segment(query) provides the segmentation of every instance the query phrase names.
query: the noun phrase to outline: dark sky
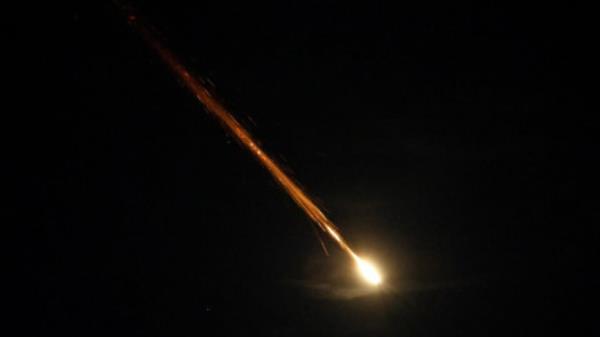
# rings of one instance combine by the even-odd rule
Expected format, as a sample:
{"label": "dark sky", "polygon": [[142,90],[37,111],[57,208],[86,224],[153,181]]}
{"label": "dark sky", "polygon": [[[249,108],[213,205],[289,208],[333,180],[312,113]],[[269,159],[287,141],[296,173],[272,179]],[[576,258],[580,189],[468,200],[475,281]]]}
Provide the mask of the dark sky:
{"label": "dark sky", "polygon": [[596,127],[582,98],[586,90],[588,26],[584,13],[570,8],[482,7],[385,5],[373,2],[354,5],[324,1],[241,5],[231,2],[134,2],[164,41],[195,74],[213,83],[215,93],[318,201],[356,250],[373,258],[385,273],[385,285],[373,292],[356,276],[351,261],[329,240],[330,257],[324,255],[308,219],[251,156],[233,140],[155,56],[109,1],[31,9],[7,10],[5,66],[5,79],[12,85],[5,103],[5,168],[12,187],[8,214],[14,215],[8,254],[16,263],[9,273],[9,318],[22,335],[254,335],[281,336],[544,335],[587,330],[591,313],[585,309],[594,280],[588,273],[596,264],[584,262],[597,249],[587,241],[595,224],[586,218],[596,210],[598,198],[590,198],[597,158]]}

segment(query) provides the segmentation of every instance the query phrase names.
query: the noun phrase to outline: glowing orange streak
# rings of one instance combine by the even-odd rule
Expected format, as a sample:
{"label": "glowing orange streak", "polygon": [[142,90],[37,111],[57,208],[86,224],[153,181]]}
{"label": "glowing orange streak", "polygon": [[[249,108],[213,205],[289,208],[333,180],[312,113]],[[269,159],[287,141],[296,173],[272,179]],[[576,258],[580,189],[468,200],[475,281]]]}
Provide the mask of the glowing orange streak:
{"label": "glowing orange streak", "polygon": [[216,100],[202,83],[193,77],[173,53],[161,44],[151,31],[134,15],[132,9],[126,6],[117,4],[127,15],[129,23],[142,35],[144,39],[168,66],[173,72],[196,97],[204,106],[209,113],[218,119],[227,130],[238,139],[241,144],[253,154],[290,196],[320,228],[338,243],[340,247],[350,255],[359,265],[362,261],[353,251],[342,237],[336,227],[323,213],[319,208],[306,194],[281,168],[268,154],[264,152],[251,135],[220,102]]}

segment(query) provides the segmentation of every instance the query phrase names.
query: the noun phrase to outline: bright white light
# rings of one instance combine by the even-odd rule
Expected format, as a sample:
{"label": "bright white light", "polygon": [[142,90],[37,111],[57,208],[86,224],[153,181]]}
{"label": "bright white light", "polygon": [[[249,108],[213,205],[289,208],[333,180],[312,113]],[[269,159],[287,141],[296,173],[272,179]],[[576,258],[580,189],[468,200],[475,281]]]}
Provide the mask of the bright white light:
{"label": "bright white light", "polygon": [[356,257],[356,261],[358,269],[363,277],[366,281],[373,285],[379,285],[382,281],[382,277],[373,264],[358,257]]}

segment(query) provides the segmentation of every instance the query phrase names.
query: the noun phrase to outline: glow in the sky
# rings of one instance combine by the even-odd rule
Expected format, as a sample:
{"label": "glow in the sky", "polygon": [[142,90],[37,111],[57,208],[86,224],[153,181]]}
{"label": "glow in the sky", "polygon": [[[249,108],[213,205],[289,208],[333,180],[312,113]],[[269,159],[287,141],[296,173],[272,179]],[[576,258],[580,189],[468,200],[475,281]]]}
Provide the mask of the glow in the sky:
{"label": "glow in the sky", "polygon": [[359,271],[364,279],[368,282],[373,285],[378,285],[382,283],[382,278],[380,274],[376,268],[372,263],[361,258],[357,257],[355,260]]}
{"label": "glow in the sky", "polygon": [[[262,149],[260,145],[250,133],[228,110],[225,106],[212,95],[203,82],[193,76],[171,50],[165,47],[155,35],[152,29],[148,28],[129,6],[119,5],[127,16],[129,23],[142,35],[145,40],[168,66],[184,85],[202,104],[210,115],[216,118],[228,132],[260,162],[287,193],[306,214],[345,251],[350,255],[357,264],[362,274],[369,283],[376,285],[381,283],[382,278],[372,264],[363,260],[354,253],[331,220],[325,215],[312,199],[302,189],[280,166],[271,156]],[[118,5],[121,1],[115,1]]]}

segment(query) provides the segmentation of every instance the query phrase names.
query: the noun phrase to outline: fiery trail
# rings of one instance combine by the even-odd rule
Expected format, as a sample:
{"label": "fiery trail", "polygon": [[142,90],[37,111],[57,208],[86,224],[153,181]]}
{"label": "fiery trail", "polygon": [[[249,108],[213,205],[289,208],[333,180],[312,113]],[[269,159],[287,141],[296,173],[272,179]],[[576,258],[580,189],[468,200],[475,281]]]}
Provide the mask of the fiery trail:
{"label": "fiery trail", "polygon": [[204,84],[192,76],[183,64],[170,50],[165,47],[155,35],[134,12],[132,8],[115,1],[118,7],[126,14],[129,24],[136,29],[149,45],[168,66],[171,70],[196,97],[204,106],[208,112],[216,118],[225,128],[231,134],[248,150],[252,153],[289,195],[322,230],[328,234],[345,251],[350,255],[365,278],[372,284],[377,284],[381,283],[381,278],[373,265],[358,256],[343,238],[337,228],[293,179],[289,177],[277,163],[263,150],[252,136],[218,100],[214,98]]}

